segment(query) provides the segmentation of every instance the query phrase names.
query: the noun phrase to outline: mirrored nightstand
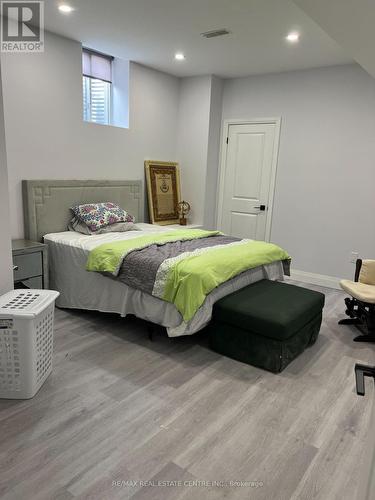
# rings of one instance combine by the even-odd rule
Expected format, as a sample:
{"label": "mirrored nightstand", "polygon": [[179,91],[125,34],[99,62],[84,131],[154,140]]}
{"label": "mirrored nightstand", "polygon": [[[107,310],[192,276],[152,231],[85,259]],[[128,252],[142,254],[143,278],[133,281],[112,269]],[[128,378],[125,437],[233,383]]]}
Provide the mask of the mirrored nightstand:
{"label": "mirrored nightstand", "polygon": [[13,269],[14,283],[15,288],[48,289],[48,267],[47,246],[44,244],[22,239],[17,239],[12,241]]}

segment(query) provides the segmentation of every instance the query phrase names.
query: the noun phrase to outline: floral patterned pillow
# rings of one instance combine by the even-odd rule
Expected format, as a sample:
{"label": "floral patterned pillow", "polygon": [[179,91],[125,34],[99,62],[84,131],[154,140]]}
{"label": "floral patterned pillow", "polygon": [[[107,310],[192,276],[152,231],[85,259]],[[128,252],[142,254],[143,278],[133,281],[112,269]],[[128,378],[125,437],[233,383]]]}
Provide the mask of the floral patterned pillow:
{"label": "floral patterned pillow", "polygon": [[121,222],[125,222],[131,225],[135,223],[135,218],[117,205],[111,202],[105,202],[103,203],[93,203],[74,206],[71,209],[75,217],[81,222],[87,225],[90,231],[94,233],[105,227]]}
{"label": "floral patterned pillow", "polygon": [[125,222],[115,223],[104,227],[96,231],[91,231],[87,225],[79,220],[78,218],[74,216],[67,226],[69,231],[81,233],[87,235],[95,235],[113,232],[124,232],[132,230],[138,230],[137,226],[132,222]]}

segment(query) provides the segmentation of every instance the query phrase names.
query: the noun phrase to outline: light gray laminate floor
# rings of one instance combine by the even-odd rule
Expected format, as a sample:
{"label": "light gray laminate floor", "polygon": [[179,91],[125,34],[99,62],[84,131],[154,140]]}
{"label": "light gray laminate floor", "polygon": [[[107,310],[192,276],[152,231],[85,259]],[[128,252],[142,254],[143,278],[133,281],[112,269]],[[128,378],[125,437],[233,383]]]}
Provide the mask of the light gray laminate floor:
{"label": "light gray laminate floor", "polygon": [[[338,327],[337,322],[343,311],[343,294],[325,288],[326,302],[323,326],[318,341],[278,376],[218,355],[208,349],[205,334],[171,340],[160,331],[150,343],[143,322],[105,314],[56,310],[54,371],[36,397],[28,401],[0,401],[0,498],[14,500],[73,499],[200,499],[353,500],[358,482],[362,451],[366,440],[371,406],[374,393],[370,382],[365,399],[355,395],[353,367],[356,361],[375,363],[375,347],[370,344],[356,344],[351,341],[356,332],[349,327]],[[264,486],[213,484],[209,481],[262,481]],[[154,485],[141,486],[140,481],[153,481]],[[163,486],[162,481],[181,482]]]}

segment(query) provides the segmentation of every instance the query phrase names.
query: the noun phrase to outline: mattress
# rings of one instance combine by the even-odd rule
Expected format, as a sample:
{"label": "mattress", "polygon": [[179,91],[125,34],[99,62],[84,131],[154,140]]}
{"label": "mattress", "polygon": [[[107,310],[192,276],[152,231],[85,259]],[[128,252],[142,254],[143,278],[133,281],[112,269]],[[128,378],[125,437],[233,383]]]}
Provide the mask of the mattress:
{"label": "mattress", "polygon": [[85,268],[88,255],[93,248],[104,243],[133,238],[156,232],[164,232],[172,229],[143,223],[138,223],[135,230],[122,233],[110,233],[89,236],[70,231],[48,234],[43,237],[49,249],[50,283],[51,288],[59,291],[60,295],[57,301],[57,307],[93,310],[104,312],[117,313],[124,317],[128,314],[133,314],[140,318],[166,327],[169,337],[193,334],[200,330],[210,322],[214,303],[221,298],[261,279],[283,280],[283,269],[281,261],[254,268],[245,272],[214,289],[207,297],[203,304],[188,324],[184,322],[181,315],[173,304],[157,298],[149,294],[130,287],[119,281],[95,272],[88,272]]}

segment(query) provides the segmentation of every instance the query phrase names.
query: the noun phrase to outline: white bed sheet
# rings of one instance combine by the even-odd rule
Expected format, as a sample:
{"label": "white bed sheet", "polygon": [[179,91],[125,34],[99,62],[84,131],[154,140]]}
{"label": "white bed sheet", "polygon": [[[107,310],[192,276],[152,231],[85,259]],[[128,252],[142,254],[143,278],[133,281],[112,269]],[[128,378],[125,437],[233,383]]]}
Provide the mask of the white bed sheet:
{"label": "white bed sheet", "polygon": [[43,237],[49,251],[50,283],[51,288],[59,291],[60,295],[57,301],[58,307],[67,308],[73,308],[115,313],[125,316],[129,314],[133,314],[140,318],[166,327],[169,337],[193,334],[203,328],[211,319],[213,304],[221,298],[237,290],[262,279],[283,280],[283,270],[281,262],[277,262],[249,270],[216,288],[207,297],[204,303],[189,323],[185,323],[174,305],[143,292],[130,287],[125,284],[95,272],[89,272],[85,270],[86,262],[89,252],[97,246],[103,243],[133,238],[154,232],[163,232],[174,229],[142,223],[137,223],[137,231],[130,231],[123,233],[110,233],[88,236],[70,231],[48,234]]}

